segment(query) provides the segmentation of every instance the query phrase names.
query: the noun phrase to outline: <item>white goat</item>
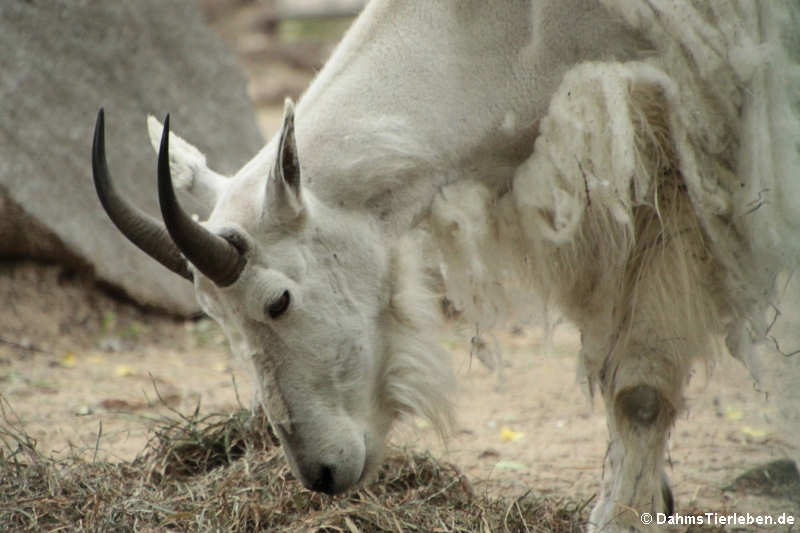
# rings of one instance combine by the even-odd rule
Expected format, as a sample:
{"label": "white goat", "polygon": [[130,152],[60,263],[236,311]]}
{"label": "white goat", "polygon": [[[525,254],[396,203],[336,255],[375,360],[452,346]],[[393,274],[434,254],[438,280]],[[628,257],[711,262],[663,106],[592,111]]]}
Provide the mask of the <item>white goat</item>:
{"label": "white goat", "polygon": [[[601,391],[606,406],[610,439],[602,490],[591,516],[590,530],[619,531],[644,528],[638,513],[672,511],[672,498],[662,470],[667,434],[683,406],[682,393],[694,362],[710,360],[725,334],[730,351],[747,361],[751,345],[769,333],[763,311],[773,303],[775,277],[796,266],[800,249],[798,126],[798,5],[787,1],[609,0],[375,2],[369,4],[296,107],[288,102],[281,133],[230,180],[209,171],[201,153],[163,128],[159,153],[159,192],[165,224],[143,219],[113,192],[105,164],[102,112],[97,123],[94,156],[95,181],[104,206],[123,232],[162,263],[194,281],[199,302],[224,328],[234,351],[252,359],[267,412],[297,477],[309,488],[336,494],[375,474],[387,432],[398,415],[425,415],[441,428],[447,424],[451,373],[435,338],[435,301],[427,289],[422,267],[441,258],[422,256],[422,249],[441,249],[448,296],[476,322],[490,326],[503,318],[510,294],[545,286],[583,333],[582,365],[590,383]],[[206,204],[212,215],[203,223],[192,222],[175,201],[170,168],[177,184]],[[154,143],[162,129],[151,120]]]}

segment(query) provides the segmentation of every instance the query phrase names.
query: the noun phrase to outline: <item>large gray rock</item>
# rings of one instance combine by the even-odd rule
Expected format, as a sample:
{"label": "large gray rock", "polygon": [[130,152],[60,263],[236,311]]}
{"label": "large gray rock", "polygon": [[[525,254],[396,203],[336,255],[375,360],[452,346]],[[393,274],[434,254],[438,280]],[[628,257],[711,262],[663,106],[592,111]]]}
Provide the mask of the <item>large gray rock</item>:
{"label": "large gray rock", "polygon": [[[146,134],[146,113],[162,117],[169,111],[174,130],[206,152],[210,166],[223,173],[232,173],[263,145],[242,73],[218,36],[206,25],[192,0],[139,0],[127,2],[74,0],[2,0],[0,6],[0,190],[0,256],[33,249],[41,257],[43,247],[62,255],[63,249],[94,268],[96,275],[143,303],[187,315],[197,310],[190,284],[144,255],[119,233],[102,210],[92,186],[90,156],[94,120],[99,106],[106,108],[106,142],[110,168],[120,191],[149,213],[157,214],[155,157]],[[24,243],[25,238],[9,238],[7,231],[25,231],[28,224],[51,231],[56,244]]]}

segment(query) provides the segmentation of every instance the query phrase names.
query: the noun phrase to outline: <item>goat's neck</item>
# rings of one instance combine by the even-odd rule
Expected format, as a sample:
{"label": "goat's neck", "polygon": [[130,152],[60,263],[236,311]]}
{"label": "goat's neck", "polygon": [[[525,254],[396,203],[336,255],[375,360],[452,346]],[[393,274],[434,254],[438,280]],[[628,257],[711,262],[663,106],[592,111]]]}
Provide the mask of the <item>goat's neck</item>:
{"label": "goat's neck", "polygon": [[467,177],[486,179],[508,179],[509,173],[532,149],[533,108],[520,110],[515,101],[533,87],[521,72],[518,60],[530,39],[529,10],[525,2],[510,2],[501,6],[480,1],[408,2],[375,1],[369,4],[297,105],[297,130],[302,169],[310,176],[318,176],[308,184],[323,201],[333,201],[350,209],[366,208],[398,230],[420,218],[438,186],[446,182]]}
{"label": "goat's neck", "polygon": [[[577,0],[486,2],[482,0],[447,0],[420,3],[377,0],[370,2],[301,99],[297,108],[297,138],[304,183],[323,201],[346,209],[367,210],[401,232],[420,218],[441,184],[462,179],[478,179],[504,189],[517,166],[532,152],[537,119],[543,115],[549,98],[565,70],[575,62],[608,53],[602,43],[616,41],[611,38],[582,47],[575,45],[572,33],[602,25],[607,16]],[[571,9],[570,28],[550,28],[547,23],[548,10]],[[274,154],[274,141],[261,153]]]}

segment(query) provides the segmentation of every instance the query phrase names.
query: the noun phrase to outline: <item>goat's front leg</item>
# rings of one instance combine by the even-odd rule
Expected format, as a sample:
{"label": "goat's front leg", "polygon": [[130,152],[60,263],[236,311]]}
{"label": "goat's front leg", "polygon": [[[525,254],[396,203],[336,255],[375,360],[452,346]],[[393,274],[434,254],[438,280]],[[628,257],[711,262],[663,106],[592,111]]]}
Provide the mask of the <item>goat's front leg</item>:
{"label": "goat's front leg", "polygon": [[609,533],[656,530],[655,524],[658,513],[673,514],[673,499],[664,470],[664,462],[667,438],[679,409],[686,377],[671,358],[662,356],[651,349],[643,349],[609,360],[601,376],[603,395],[606,407],[609,441],[604,467],[601,494],[590,516],[589,531]]}

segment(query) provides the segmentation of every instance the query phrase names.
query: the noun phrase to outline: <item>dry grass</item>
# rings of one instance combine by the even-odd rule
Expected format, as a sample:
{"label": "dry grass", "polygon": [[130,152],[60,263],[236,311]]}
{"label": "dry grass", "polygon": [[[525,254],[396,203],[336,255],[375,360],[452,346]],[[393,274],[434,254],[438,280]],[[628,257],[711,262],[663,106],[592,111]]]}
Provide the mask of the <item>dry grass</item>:
{"label": "dry grass", "polygon": [[79,459],[78,454],[59,460],[38,453],[34,440],[14,421],[7,404],[2,404],[4,421],[0,426],[0,530],[20,532],[213,531],[238,532],[260,531],[391,532],[582,532],[588,503],[532,496],[503,500],[477,494],[457,468],[426,455],[396,451],[390,453],[377,480],[368,486],[334,498],[306,491],[293,478],[277,444],[262,416],[245,411],[201,417],[177,415],[160,421],[146,449],[132,462],[111,463]]}

